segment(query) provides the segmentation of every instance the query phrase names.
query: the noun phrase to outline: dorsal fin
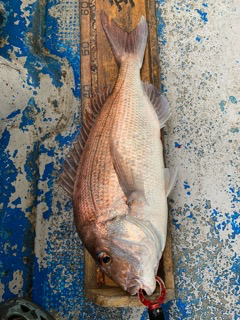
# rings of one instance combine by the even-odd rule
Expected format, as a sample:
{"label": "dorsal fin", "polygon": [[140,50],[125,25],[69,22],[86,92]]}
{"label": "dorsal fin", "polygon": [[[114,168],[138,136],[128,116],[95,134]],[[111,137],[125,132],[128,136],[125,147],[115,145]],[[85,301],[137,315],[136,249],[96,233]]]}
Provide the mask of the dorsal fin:
{"label": "dorsal fin", "polygon": [[142,82],[143,87],[145,92],[149,98],[157,114],[159,120],[160,126],[160,128],[162,128],[166,125],[165,124],[170,116],[170,111],[169,104],[166,98],[162,95],[160,93],[153,85],[148,83]]}
{"label": "dorsal fin", "polygon": [[90,132],[102,107],[105,102],[107,98],[113,91],[113,86],[110,86],[100,94],[97,95],[91,98],[91,103],[90,112],[86,111],[85,114],[85,119],[76,140],[73,144],[73,147],[63,167],[63,171],[59,176],[59,182],[63,189],[72,197],[73,192],[73,188],[77,171],[77,168],[79,164],[81,155],[85,146]]}

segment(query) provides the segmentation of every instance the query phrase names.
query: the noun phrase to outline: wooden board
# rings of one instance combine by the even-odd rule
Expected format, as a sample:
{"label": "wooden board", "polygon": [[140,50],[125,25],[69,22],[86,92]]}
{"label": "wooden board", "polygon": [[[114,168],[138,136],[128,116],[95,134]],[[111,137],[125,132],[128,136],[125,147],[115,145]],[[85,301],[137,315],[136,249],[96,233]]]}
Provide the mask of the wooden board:
{"label": "wooden board", "polygon": [[[155,11],[155,1],[147,0],[124,1],[98,0],[80,0],[81,47],[81,73],[82,95],[82,109],[84,118],[84,111],[89,108],[90,101],[90,97],[115,82],[118,72],[118,68],[107,39],[101,25],[100,18],[100,13],[103,9],[107,15],[115,20],[124,30],[129,31],[135,28],[143,14],[146,18],[148,23],[149,31],[148,44],[146,49],[144,61],[141,73],[141,78],[145,81],[153,83],[156,87],[160,89],[160,78],[156,24]],[[90,255],[85,249],[85,289],[87,297],[92,301],[99,305],[108,307],[137,306],[142,305],[137,296],[131,296],[120,288],[99,269]],[[161,261],[158,273],[164,281],[167,289],[167,294],[165,302],[171,300],[174,295],[174,286],[172,265],[171,242],[171,236],[168,234],[166,247]],[[154,293],[153,298],[156,298],[158,294]]]}

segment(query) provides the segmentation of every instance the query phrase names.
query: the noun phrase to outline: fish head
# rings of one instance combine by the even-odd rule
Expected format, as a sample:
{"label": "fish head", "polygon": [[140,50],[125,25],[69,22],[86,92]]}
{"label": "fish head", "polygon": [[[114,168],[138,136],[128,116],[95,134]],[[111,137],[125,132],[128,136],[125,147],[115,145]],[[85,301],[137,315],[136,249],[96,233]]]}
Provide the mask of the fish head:
{"label": "fish head", "polygon": [[115,218],[95,230],[99,237],[95,237],[96,241],[91,253],[103,271],[121,287],[132,295],[137,294],[139,289],[143,289],[149,296],[154,292],[156,285],[155,277],[157,273],[159,262],[162,252],[159,238],[150,223],[142,221],[132,217],[126,216],[125,217]]}

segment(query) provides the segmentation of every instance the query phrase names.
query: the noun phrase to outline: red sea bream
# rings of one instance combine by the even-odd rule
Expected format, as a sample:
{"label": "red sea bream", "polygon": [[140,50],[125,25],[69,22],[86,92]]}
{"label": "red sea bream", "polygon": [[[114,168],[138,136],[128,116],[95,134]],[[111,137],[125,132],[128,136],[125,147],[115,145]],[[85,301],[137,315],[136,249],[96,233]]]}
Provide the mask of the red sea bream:
{"label": "red sea bream", "polygon": [[92,100],[92,112],[86,116],[86,120],[74,148],[70,159],[66,161],[64,172],[61,177],[63,187],[72,194],[76,227],[80,237],[85,246],[104,272],[130,294],[136,294],[142,287],[150,296],[155,289],[156,284],[155,277],[166,240],[168,212],[167,197],[176,180],[176,170],[169,170],[164,168],[162,143],[160,139],[160,130],[165,124],[170,114],[168,102],[157,90],[153,85],[144,83],[140,80],[140,70],[142,66],[148,33],[146,20],[143,16],[136,28],[130,33],[123,31],[113,20],[109,21],[108,17],[102,12],[101,19],[103,28],[111,46],[114,55],[119,67],[119,73],[114,87],[101,95]]}

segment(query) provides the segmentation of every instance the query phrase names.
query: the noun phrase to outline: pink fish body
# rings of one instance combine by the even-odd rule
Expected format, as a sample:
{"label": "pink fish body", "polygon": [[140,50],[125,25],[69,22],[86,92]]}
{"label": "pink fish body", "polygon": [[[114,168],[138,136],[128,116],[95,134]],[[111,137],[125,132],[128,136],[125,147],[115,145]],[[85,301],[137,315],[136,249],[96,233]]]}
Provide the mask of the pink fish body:
{"label": "pink fish body", "polygon": [[[170,114],[167,101],[153,86],[142,82],[140,78],[140,73],[148,34],[146,21],[143,16],[136,29],[129,34],[120,29],[113,21],[109,22],[107,17],[103,12],[101,18],[102,24],[119,66],[119,74],[113,90],[100,108],[101,98],[95,98],[95,110],[100,109],[94,121],[88,123],[89,135],[82,134],[75,149],[75,159],[77,153],[80,157],[75,172],[73,192],[73,201],[75,221],[79,236],[90,253],[106,274],[114,280],[125,290],[134,295],[142,288],[150,295],[155,289],[156,284],[155,277],[160,259],[165,246],[167,230],[167,219],[168,215],[167,196],[171,190],[176,180],[176,171],[170,171],[164,168],[163,151],[160,135],[160,130],[164,125]],[[66,170],[63,183],[70,185],[67,181]]]}

